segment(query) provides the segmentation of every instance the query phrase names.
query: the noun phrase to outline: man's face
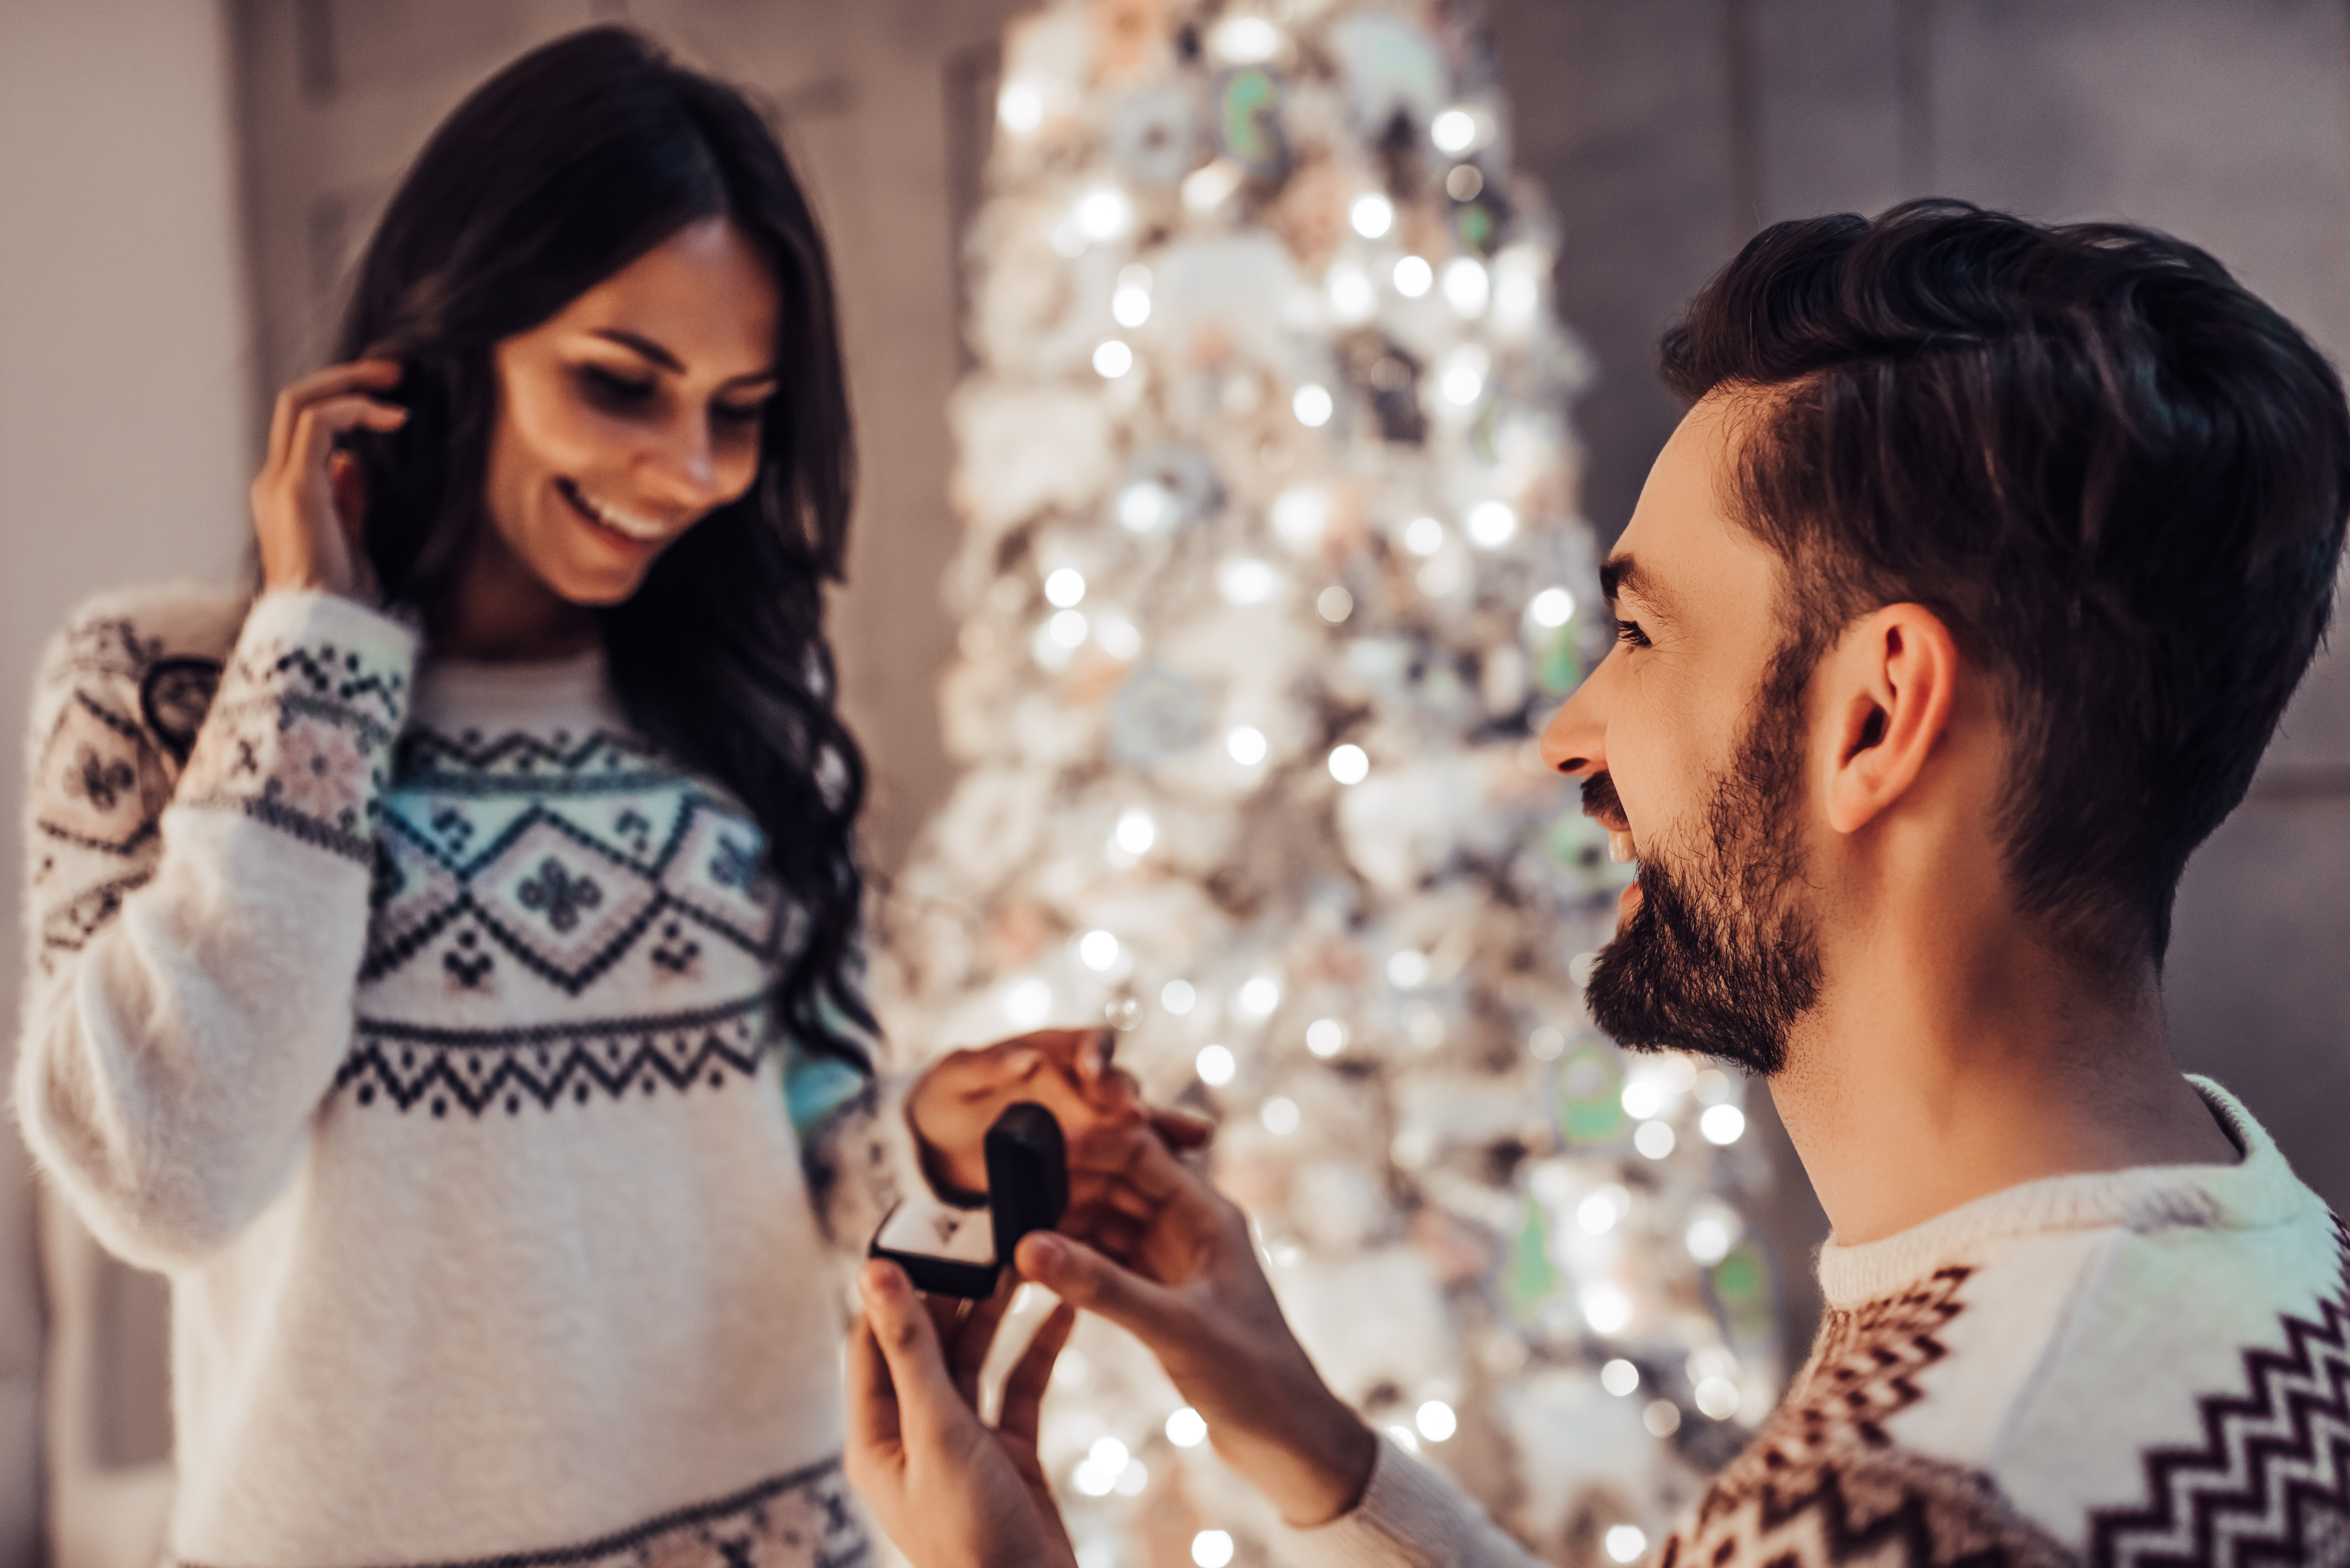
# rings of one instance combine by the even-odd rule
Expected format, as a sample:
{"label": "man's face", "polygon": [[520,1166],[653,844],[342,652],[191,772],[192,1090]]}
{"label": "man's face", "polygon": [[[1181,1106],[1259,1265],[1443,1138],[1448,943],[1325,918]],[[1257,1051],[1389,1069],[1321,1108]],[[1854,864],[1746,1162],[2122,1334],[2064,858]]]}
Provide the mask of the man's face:
{"label": "man's face", "polygon": [[1731,435],[1748,414],[1738,402],[1715,396],[1693,408],[1658,459],[1631,521],[1603,571],[1618,637],[1615,648],[1545,729],[1541,746],[1548,766],[1586,776],[1585,809],[1609,828],[1615,853],[1641,863],[1637,881],[1622,897],[1617,937],[1602,952],[1586,991],[1586,1004],[1601,1028],[1627,1047],[1695,1049],[1770,1075],[1784,1067],[1790,1031],[1816,999],[1821,964],[1802,877],[1810,793],[1803,677],[1784,650],[1777,607],[1784,572],[1776,555],[1731,520],[1722,501]]}

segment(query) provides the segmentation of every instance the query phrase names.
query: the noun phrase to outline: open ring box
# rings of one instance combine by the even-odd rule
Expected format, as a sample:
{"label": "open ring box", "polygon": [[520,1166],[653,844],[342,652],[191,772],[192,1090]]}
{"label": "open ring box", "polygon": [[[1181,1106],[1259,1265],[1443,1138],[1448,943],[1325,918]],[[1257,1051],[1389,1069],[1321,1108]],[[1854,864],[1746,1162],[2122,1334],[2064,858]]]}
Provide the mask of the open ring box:
{"label": "open ring box", "polygon": [[868,1254],[899,1263],[918,1292],[980,1300],[993,1294],[1002,1270],[1011,1264],[1018,1241],[1032,1231],[1055,1228],[1068,1207],[1068,1177],[1066,1145],[1058,1122],[1043,1105],[1024,1101],[1007,1107],[991,1126],[983,1142],[989,1187],[984,1207],[961,1208],[949,1204],[925,1188],[890,1210],[873,1237]]}

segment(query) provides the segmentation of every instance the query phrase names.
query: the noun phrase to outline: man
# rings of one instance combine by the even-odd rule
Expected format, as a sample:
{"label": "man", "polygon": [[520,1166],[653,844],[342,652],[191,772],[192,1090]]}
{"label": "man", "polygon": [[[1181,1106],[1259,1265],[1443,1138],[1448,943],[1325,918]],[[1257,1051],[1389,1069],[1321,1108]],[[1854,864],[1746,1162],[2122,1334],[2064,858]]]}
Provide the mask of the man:
{"label": "man", "polygon": [[[2350,423],[2335,376],[2303,337],[2198,250],[2139,229],[2039,226],[1948,202],[1776,226],[1749,244],[1663,343],[1665,379],[1690,402],[1603,576],[1618,645],[1544,731],[1542,749],[1641,868],[1586,992],[1593,1019],[1627,1047],[1695,1047],[1762,1073],[1835,1229],[1819,1261],[1827,1314],[1812,1359],[1772,1418],[1661,1549],[1661,1563],[2350,1563],[2350,1250],[2337,1223],[2233,1098],[2171,1064],[2158,992],[2173,894],[2188,857],[2240,800],[2327,622],[2350,493]],[[1468,1505],[1337,1407],[1278,1322],[1238,1216],[1145,1137],[1088,1158],[1127,1166],[1116,1239],[1132,1272],[1064,1237],[1030,1239],[1022,1271],[1137,1332],[1294,1527],[1302,1561],[1357,1563],[1523,1563]],[[904,1484],[975,1425],[903,1289],[874,1274],[856,1389],[855,1475],[893,1532],[906,1517]],[[995,1537],[976,1559],[925,1540],[917,1563],[1052,1561],[1050,1498],[1004,1489],[993,1453],[938,1473],[936,1496],[1008,1498],[1034,1538]]]}

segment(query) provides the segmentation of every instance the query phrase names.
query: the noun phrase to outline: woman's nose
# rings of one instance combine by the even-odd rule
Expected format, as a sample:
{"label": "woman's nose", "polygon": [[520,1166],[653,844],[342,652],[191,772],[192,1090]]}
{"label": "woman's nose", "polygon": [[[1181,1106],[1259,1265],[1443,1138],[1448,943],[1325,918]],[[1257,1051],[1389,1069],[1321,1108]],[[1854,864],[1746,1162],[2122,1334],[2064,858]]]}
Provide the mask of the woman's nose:
{"label": "woman's nose", "polygon": [[712,427],[707,416],[686,416],[668,431],[648,464],[656,492],[670,504],[702,511],[724,499]]}

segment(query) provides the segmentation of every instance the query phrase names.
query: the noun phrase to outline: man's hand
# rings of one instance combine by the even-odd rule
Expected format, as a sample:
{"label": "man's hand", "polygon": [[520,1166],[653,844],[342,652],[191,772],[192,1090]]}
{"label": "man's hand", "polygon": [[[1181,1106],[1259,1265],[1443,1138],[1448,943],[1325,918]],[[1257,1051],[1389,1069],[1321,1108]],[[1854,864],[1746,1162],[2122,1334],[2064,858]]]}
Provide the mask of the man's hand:
{"label": "man's hand", "polygon": [[[951,1052],[926,1070],[909,1096],[907,1115],[920,1148],[926,1175],[950,1197],[977,1195],[987,1189],[983,1141],[986,1131],[1007,1106],[1025,1100],[1051,1110],[1071,1145],[1102,1129],[1149,1124],[1177,1147],[1193,1147],[1207,1140],[1207,1126],[1180,1114],[1147,1109],[1133,1077],[1109,1065],[1116,1035],[1108,1029],[1042,1030],[985,1047]],[[1073,1168],[1073,1192],[1084,1190]]]}
{"label": "man's hand", "polygon": [[847,1477],[913,1568],[998,1568],[1004,1564],[1074,1568],[1074,1554],[1035,1453],[1039,1409],[1051,1370],[1075,1321],[1072,1308],[1056,1307],[1005,1383],[1001,1423],[991,1431],[975,1414],[978,1379],[995,1330],[1011,1298],[1011,1282],[958,1322],[951,1305],[920,1300],[897,1265],[878,1260],[865,1264],[858,1281],[867,1309],[849,1347]]}
{"label": "man's hand", "polygon": [[1055,1292],[1066,1304],[1095,1312],[1130,1331],[1156,1355],[1181,1395],[1204,1418],[1216,1450],[1269,1498],[1290,1524],[1304,1529],[1329,1521],[1354,1507],[1368,1482],[1378,1448],[1375,1435],[1321,1380],[1279,1311],[1242,1211],[1180,1163],[1150,1128],[1101,1131],[1071,1147],[1073,1187],[1082,1171],[1105,1196],[1088,1209],[1073,1208],[1066,1228],[1087,1232],[1131,1263],[1132,1272],[1068,1236],[1039,1231],[1024,1239],[1016,1255],[1021,1273]]}

